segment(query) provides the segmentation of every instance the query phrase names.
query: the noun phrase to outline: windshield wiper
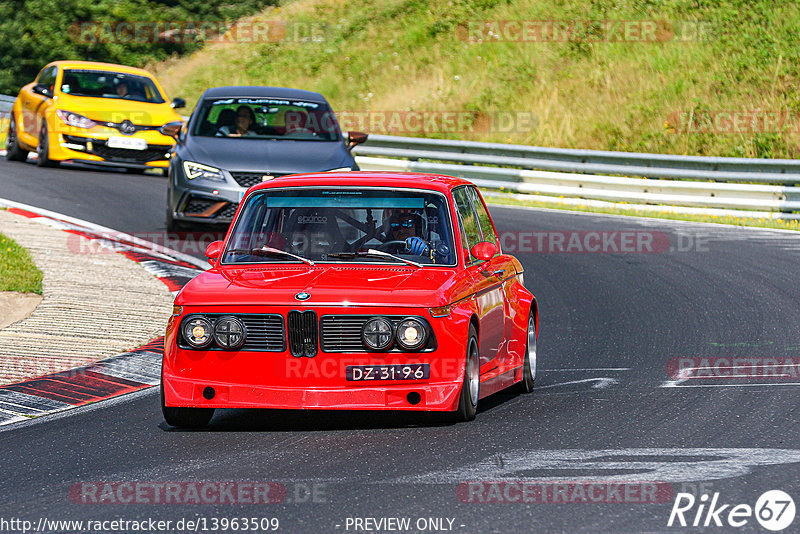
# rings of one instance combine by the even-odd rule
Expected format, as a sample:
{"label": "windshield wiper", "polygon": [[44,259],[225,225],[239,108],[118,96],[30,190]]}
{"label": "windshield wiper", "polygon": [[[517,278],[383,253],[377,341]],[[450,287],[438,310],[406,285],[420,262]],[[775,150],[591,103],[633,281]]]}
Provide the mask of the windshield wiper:
{"label": "windshield wiper", "polygon": [[309,259],[275,248],[264,246],[260,248],[248,249],[235,249],[228,252],[232,253],[262,255],[279,255],[293,258],[308,264],[314,267],[315,262]]}
{"label": "windshield wiper", "polygon": [[328,257],[345,258],[368,257],[376,257],[393,259],[422,269],[422,264],[388,253],[374,249],[369,249],[365,251],[334,253],[328,254]]}

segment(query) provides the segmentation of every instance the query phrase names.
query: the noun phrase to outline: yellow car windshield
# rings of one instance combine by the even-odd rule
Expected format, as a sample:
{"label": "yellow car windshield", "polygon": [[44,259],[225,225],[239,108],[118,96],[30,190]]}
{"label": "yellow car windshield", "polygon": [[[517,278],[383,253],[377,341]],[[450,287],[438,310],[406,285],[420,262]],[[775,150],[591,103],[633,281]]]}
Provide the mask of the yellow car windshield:
{"label": "yellow car windshield", "polygon": [[152,103],[165,103],[164,99],[153,82],[148,77],[114,72],[92,70],[68,69],[64,72],[61,87],[61,92],[75,96],[121,99]]}

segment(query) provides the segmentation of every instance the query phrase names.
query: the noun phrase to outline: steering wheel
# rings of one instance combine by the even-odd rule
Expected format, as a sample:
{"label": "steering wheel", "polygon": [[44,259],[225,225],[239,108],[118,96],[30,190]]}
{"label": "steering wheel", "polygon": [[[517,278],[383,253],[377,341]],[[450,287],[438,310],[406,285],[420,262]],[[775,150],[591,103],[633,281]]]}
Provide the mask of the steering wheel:
{"label": "steering wheel", "polygon": [[407,245],[406,241],[402,240],[390,240],[378,246],[377,249],[378,250],[386,252],[393,247],[395,248],[395,252],[406,249]]}

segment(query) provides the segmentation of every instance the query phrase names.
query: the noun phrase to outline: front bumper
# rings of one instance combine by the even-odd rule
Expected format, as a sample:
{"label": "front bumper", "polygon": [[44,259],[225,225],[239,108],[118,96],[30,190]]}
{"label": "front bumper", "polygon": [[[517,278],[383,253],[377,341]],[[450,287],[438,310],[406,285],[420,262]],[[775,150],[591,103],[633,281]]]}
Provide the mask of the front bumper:
{"label": "front bumper", "polygon": [[[319,316],[357,314],[423,316],[434,332],[436,349],[425,352],[325,352],[320,348],[314,357],[293,357],[288,350],[261,351],[249,350],[232,351],[181,349],[177,342],[177,329],[183,316],[202,312],[196,307],[184,307],[184,315],[170,320],[165,339],[165,353],[162,374],[166,406],[179,407],[241,408],[450,411],[456,411],[464,375],[465,345],[469,319],[460,317],[434,318],[416,308],[332,308],[316,310]],[[429,378],[414,380],[347,381],[346,368],[351,365],[391,365],[428,364],[430,369]],[[234,309],[226,307],[212,311],[223,314],[280,313],[285,317],[289,309]],[[207,398],[207,388],[213,388],[213,398]]]}
{"label": "front bumper", "polygon": [[[199,381],[179,378],[165,374],[163,378],[166,406],[218,408],[261,408],[284,409],[371,410],[448,411],[457,410],[461,381],[450,384],[421,384],[407,383],[388,386],[370,386],[334,388],[288,387],[230,384],[211,381]],[[215,396],[210,400],[204,398],[203,393],[207,387],[214,388]],[[412,404],[409,400],[409,394],[414,392],[419,395],[419,402]]]}
{"label": "front bumper", "polygon": [[[109,166],[139,168],[167,168],[169,161],[169,152],[173,145],[167,137],[151,133],[146,138],[147,148],[143,150],[116,148],[107,146],[108,135],[91,135],[85,132],[80,135],[53,132],[50,138],[50,158],[59,161],[69,161]],[[132,137],[141,138],[137,135]]]}

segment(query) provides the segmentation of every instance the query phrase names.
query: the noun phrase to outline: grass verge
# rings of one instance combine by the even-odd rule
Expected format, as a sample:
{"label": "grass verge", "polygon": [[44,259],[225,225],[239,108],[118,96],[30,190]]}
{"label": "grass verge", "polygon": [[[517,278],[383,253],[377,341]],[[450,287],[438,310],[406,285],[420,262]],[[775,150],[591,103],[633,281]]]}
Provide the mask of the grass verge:
{"label": "grass verge", "polygon": [[5,149],[5,143],[7,136],[8,129],[10,120],[7,118],[0,118],[0,150]]}
{"label": "grass verge", "polygon": [[35,265],[28,251],[4,235],[0,233],[0,291],[13,291],[17,292],[42,294],[42,273]]}

